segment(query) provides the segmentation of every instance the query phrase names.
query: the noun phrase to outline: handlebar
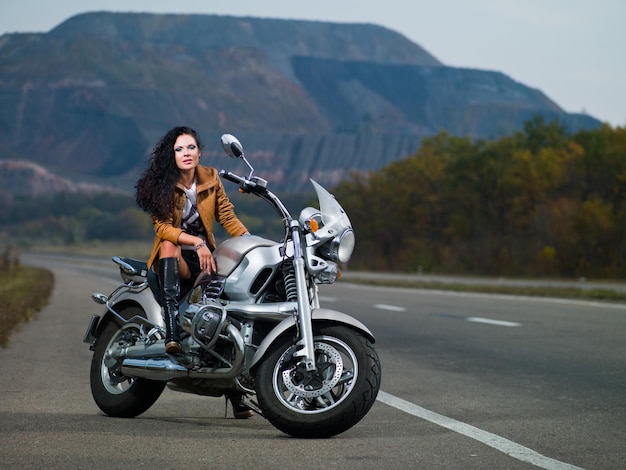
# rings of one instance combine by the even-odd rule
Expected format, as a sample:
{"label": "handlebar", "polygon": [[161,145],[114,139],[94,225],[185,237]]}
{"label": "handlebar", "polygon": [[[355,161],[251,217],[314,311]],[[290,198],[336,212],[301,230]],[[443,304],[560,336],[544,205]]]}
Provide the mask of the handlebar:
{"label": "handlebar", "polygon": [[238,184],[243,184],[245,181],[245,179],[231,172],[228,172],[224,170],[220,170],[219,172],[219,176],[225,179],[235,183]]}
{"label": "handlebar", "polygon": [[278,212],[281,216],[287,227],[292,218],[287,209],[276,195],[267,189],[267,181],[259,177],[254,176],[250,179],[241,177],[231,172],[220,170],[218,174],[222,178],[237,184],[242,192],[255,194],[270,203]]}
{"label": "handlebar", "polygon": [[251,179],[244,178],[237,175],[231,172],[228,172],[224,170],[219,170],[219,176],[234,183],[238,184],[242,192],[258,194],[267,194],[267,182],[261,178],[255,176]]}

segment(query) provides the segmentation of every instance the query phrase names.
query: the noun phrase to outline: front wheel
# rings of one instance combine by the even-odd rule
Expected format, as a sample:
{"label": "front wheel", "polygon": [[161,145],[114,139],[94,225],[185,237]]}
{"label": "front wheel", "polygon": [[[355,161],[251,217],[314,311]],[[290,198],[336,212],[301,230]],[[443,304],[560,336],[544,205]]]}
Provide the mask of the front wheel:
{"label": "front wheel", "polygon": [[[96,341],[90,369],[90,381],[93,398],[99,408],[109,416],[131,418],[143,413],[154,404],[161,394],[167,383],[140,378],[126,377],[120,373],[121,363],[111,352],[123,346],[133,345],[140,338],[141,325],[131,322],[119,327],[111,320],[104,328]],[[142,310],[136,307],[130,307],[119,312],[126,318],[131,318],[136,315],[145,316]]]}
{"label": "front wheel", "polygon": [[285,335],[273,347],[256,371],[256,389],[259,405],[264,415],[275,427],[289,435],[302,438],[317,438],[330,437],[346,431],[362,419],[373,405],[380,387],[381,375],[380,361],[372,343],[360,332],[341,325],[315,325],[314,335],[316,371],[307,371],[301,357],[293,355],[296,351],[289,335]]}

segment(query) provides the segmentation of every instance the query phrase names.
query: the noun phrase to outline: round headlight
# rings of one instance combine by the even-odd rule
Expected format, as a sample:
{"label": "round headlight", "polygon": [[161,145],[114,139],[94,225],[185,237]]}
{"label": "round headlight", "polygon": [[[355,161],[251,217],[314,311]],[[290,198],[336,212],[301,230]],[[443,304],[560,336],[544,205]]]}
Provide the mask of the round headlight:
{"label": "round headlight", "polygon": [[342,234],[334,238],[330,247],[331,255],[334,259],[346,263],[350,258],[355,246],[355,239],[354,232],[349,228],[342,232]]}

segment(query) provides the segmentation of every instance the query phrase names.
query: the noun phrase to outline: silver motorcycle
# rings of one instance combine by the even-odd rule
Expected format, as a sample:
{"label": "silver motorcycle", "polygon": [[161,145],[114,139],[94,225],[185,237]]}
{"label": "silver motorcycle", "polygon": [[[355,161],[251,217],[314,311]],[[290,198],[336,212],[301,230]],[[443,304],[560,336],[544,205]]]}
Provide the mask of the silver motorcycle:
{"label": "silver motorcycle", "polygon": [[278,197],[267,189],[267,181],[254,175],[254,170],[245,157],[241,143],[233,135],[225,134],[221,139],[223,148],[230,157],[240,159],[250,168],[250,175],[242,177],[222,170],[219,176],[238,185],[241,192],[253,194],[268,202],[284,221],[285,237],[279,242],[251,235],[227,239],[213,253],[217,266],[217,274],[201,274],[181,300],[178,317],[183,355],[172,357],[165,354],[165,324],[146,263],[135,259],[114,257],[113,261],[119,266],[123,283],[109,295],[93,293],[93,300],[106,306],[104,315],[93,315],[84,338],[93,352],[90,374],[91,390],[97,406],[109,416],[134,417],[144,412],[154,404],[166,386],[172,390],[207,396],[245,395],[245,404],[290,436],[309,438],[329,437],[344,432],[360,421],[374,404],[381,383],[381,365],[374,346],[375,338],[367,327],[347,314],[320,307],[318,285],[335,283],[339,274],[338,263],[347,263],[356,243],[349,218],[335,198],[312,179],[320,208],[306,207],[295,220]]}

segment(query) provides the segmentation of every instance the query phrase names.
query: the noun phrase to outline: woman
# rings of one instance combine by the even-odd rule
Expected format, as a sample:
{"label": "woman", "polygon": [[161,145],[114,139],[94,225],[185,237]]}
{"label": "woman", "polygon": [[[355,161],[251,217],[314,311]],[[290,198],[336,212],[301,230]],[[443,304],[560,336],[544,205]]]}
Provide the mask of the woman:
{"label": "woman", "polygon": [[214,218],[234,237],[249,233],[235,214],[234,209],[225,192],[216,169],[199,165],[201,146],[196,130],[186,127],[174,127],[161,138],[152,152],[149,165],[136,184],[136,201],[139,207],[151,215],[155,233],[154,245],[148,261],[149,268],[158,263],[158,274],[162,290],[165,321],[167,330],[166,341],[166,353],[171,354],[181,354],[179,334],[176,319],[181,280],[193,279],[203,271],[209,274],[217,269],[211,251],[217,246],[212,231]]}
{"label": "woman", "polygon": [[[159,278],[166,331],[166,354],[177,355],[182,354],[177,319],[181,281],[193,280],[202,272],[212,273],[216,271],[216,263],[212,256],[216,243],[212,232],[214,219],[218,221],[232,237],[248,234],[248,230],[237,217],[220,180],[216,169],[199,165],[201,153],[201,144],[195,130],[187,127],[174,127],[161,138],[152,152],[149,164],[136,184],[136,201],[139,207],[151,215],[155,233],[154,246],[148,261],[148,267],[154,270],[154,266],[158,265],[157,273]],[[236,418],[250,417],[252,413],[241,401],[241,397],[236,400],[231,396]]]}

